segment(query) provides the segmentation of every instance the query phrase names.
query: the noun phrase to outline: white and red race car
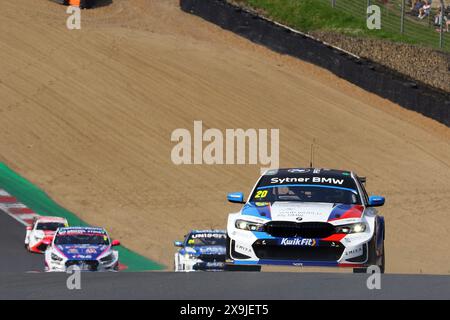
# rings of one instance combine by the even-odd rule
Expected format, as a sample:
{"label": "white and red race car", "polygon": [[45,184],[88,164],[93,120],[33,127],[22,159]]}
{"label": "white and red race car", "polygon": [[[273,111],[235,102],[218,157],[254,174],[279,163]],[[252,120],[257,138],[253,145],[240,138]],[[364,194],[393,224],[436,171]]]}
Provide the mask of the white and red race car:
{"label": "white and red race car", "polygon": [[28,251],[36,253],[44,253],[48,245],[52,243],[55,234],[57,229],[61,227],[68,227],[68,223],[66,219],[59,217],[40,216],[35,218],[31,226],[28,226],[26,230],[25,247]]}

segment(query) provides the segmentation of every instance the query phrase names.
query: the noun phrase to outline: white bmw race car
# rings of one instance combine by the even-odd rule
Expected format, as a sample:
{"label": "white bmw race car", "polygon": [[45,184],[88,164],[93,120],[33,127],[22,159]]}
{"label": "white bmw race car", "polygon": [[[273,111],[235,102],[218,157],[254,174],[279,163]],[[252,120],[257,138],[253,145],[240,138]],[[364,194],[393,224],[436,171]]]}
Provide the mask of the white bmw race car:
{"label": "white bmw race car", "polygon": [[66,219],[59,217],[39,216],[34,219],[32,225],[27,227],[26,231],[25,242],[25,247],[28,251],[38,253],[44,253],[48,245],[52,243],[56,230],[61,227],[68,227],[68,223]]}
{"label": "white bmw race car", "polygon": [[76,266],[82,271],[112,271],[118,270],[119,262],[119,253],[111,248],[120,245],[118,240],[111,241],[107,233],[103,228],[85,227],[70,227],[58,229],[52,243],[45,252],[45,270],[49,272],[56,272],[54,271],[65,272],[70,266]]}
{"label": "white bmw race car", "polygon": [[377,265],[383,273],[385,266],[385,252],[384,248],[385,230],[384,218],[378,214],[376,207],[384,205],[385,199],[380,196],[368,196],[364,186],[365,179],[349,171],[307,168],[269,170],[260,177],[246,202],[242,193],[229,193],[227,199],[231,202],[244,204],[240,212],[229,215],[227,227],[228,242],[227,247],[227,263],[231,265],[257,266],[262,265],[319,266],[342,267],[351,267],[356,272],[365,271],[368,266]]}

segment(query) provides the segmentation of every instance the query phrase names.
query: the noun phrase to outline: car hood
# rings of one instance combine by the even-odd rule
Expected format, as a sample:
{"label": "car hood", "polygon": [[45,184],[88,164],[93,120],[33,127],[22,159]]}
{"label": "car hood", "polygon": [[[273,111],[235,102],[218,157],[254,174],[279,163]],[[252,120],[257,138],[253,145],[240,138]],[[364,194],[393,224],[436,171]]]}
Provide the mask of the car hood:
{"label": "car hood", "polygon": [[110,247],[106,245],[57,245],[56,248],[60,253],[64,254],[64,256],[70,260],[84,259],[87,260],[96,260],[100,256]]}
{"label": "car hood", "polygon": [[354,205],[327,203],[295,202],[292,201],[288,202],[260,203],[247,203],[242,210],[242,214],[267,219],[274,221],[312,222],[330,222],[338,220],[353,218],[361,218],[364,211],[364,206],[360,205]]}
{"label": "car hood", "polygon": [[224,246],[195,246],[193,247],[186,247],[186,253],[189,253],[199,255],[225,255],[226,253],[226,247]]}

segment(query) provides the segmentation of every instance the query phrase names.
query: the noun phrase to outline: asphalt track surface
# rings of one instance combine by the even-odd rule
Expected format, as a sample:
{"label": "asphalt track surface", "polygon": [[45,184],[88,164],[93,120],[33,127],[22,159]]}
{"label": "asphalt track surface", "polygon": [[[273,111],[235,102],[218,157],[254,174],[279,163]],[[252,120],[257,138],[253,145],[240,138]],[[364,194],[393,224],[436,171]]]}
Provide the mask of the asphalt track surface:
{"label": "asphalt track surface", "polygon": [[[42,271],[44,267],[43,255],[35,254],[28,253],[24,247],[24,239],[26,230],[24,226],[2,211],[0,209],[0,250],[1,254],[0,263],[0,273],[11,272],[19,272],[23,273],[25,272]],[[0,286],[4,283],[0,282]]]}
{"label": "asphalt track surface", "polygon": [[364,274],[305,273],[276,273],[272,272],[262,273],[233,272],[221,273],[191,273],[187,274],[167,272],[82,273],[81,290],[68,290],[66,283],[69,275],[58,273],[43,273],[43,256],[29,253],[23,248],[24,226],[0,211],[0,251],[2,255],[0,261],[0,299],[181,299],[185,300],[210,299],[238,299],[249,300],[272,299],[450,299],[450,276],[404,275],[386,275],[381,278],[381,290],[368,290],[366,285],[368,276]]}

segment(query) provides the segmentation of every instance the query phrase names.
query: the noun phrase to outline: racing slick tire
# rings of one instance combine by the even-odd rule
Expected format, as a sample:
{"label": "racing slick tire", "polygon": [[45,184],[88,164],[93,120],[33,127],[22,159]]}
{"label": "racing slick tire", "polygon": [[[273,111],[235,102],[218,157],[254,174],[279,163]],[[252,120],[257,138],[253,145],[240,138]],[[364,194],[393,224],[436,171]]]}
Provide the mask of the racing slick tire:
{"label": "racing slick tire", "polygon": [[236,271],[255,272],[260,272],[261,270],[261,266],[259,265],[236,265],[227,263],[225,266],[224,270],[227,271]]}
{"label": "racing slick tire", "polygon": [[[384,240],[383,238],[382,247],[382,255],[378,258],[376,251],[376,238],[375,235],[369,243],[368,253],[369,257],[368,260],[370,265],[375,265],[379,267],[382,274],[385,272],[385,251]],[[355,268],[353,269],[353,273],[367,273],[367,267],[363,268]]]}

